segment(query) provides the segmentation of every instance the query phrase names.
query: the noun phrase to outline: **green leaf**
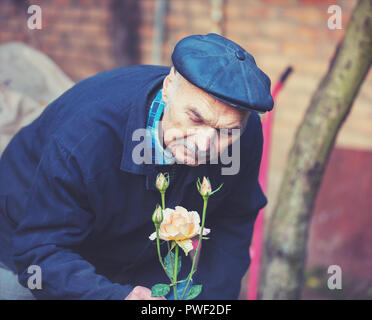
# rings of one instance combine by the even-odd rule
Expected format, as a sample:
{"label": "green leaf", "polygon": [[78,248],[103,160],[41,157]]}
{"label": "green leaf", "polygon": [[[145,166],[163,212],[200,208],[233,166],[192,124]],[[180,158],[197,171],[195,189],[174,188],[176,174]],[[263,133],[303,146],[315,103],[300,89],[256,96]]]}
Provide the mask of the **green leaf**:
{"label": "green leaf", "polygon": [[224,183],[222,183],[217,189],[212,192],[211,191],[211,195],[219,191],[222,187]]}
{"label": "green leaf", "polygon": [[165,296],[169,293],[170,289],[170,286],[167,284],[160,284],[162,283],[154,285],[151,289],[152,294],[152,297],[161,297]]}
{"label": "green leaf", "polygon": [[[169,275],[173,276],[174,272],[175,260],[175,255],[171,250],[167,255],[164,260],[164,264]],[[182,261],[181,256],[182,255],[178,255],[177,275],[178,274],[181,268]],[[172,266],[171,264],[172,261]],[[173,264],[173,269],[172,267]]]}
{"label": "green leaf", "polygon": [[176,246],[176,242],[174,241],[172,241],[171,245],[171,249],[169,250],[174,250],[172,249]]}
{"label": "green leaf", "polygon": [[195,298],[201,293],[202,289],[202,285],[193,285],[186,295],[185,298],[185,300],[190,300]]}

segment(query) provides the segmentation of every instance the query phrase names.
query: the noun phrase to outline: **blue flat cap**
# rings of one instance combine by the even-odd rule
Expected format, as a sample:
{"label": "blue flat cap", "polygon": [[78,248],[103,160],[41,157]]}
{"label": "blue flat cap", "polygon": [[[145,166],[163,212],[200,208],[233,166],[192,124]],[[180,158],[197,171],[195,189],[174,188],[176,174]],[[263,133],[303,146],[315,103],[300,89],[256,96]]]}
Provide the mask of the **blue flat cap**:
{"label": "blue flat cap", "polygon": [[271,83],[270,79],[263,71],[258,68],[252,55],[247,52],[240,46],[234,42],[213,32],[206,35],[194,35],[181,39],[176,45],[172,54],[172,61],[175,68],[183,77],[196,86],[223,102],[233,106],[246,110],[252,110],[262,113],[272,110],[274,104],[270,89]]}

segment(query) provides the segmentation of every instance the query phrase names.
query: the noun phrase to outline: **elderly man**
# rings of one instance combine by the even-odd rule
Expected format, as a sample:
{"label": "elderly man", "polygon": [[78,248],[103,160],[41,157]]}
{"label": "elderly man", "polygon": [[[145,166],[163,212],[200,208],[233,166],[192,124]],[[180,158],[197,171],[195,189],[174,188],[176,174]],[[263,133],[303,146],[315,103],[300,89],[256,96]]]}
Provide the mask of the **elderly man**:
{"label": "elderly man", "polygon": [[[254,222],[259,210],[268,203],[257,181],[263,141],[260,119],[257,114],[272,110],[273,102],[270,92],[270,80],[256,65],[253,57],[237,44],[217,34],[187,36],[177,44],[172,55],[173,68],[144,65],[126,67],[101,73],[78,83],[50,104],[38,118],[15,135],[3,153],[0,164],[0,297],[7,299],[26,298],[49,299],[152,299],[150,286],[167,280],[157,259],[156,250],[148,236],[153,232],[152,213],[160,198],[155,186],[155,178],[159,172],[169,172],[170,185],[167,191],[167,207],[172,208],[178,205],[201,213],[202,202],[195,185],[196,178],[207,176],[215,187],[224,182],[223,188],[209,200],[206,226],[211,229],[210,239],[204,242],[194,282],[203,284],[203,290],[198,299],[237,299],[241,280],[250,263],[249,249]],[[145,154],[150,150],[151,157],[142,161],[138,148],[141,143],[135,133],[144,128],[150,133],[151,144],[146,143]],[[238,161],[238,169],[222,172],[227,167],[220,157],[232,151],[231,162]],[[184,259],[179,279],[185,278],[190,268],[190,259]],[[41,277],[40,286],[30,286],[29,279],[37,270]]]}

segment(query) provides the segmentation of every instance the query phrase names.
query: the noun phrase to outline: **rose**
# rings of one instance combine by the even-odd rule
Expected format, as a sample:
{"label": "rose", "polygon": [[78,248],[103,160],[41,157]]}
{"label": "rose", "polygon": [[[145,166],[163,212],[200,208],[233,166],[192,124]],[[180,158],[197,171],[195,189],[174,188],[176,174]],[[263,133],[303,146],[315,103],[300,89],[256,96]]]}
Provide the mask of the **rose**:
{"label": "rose", "polygon": [[[193,249],[192,240],[190,239],[200,234],[201,230],[200,223],[200,218],[199,214],[195,211],[190,211],[180,206],[176,206],[175,209],[166,208],[163,212],[163,220],[159,228],[159,238],[168,241],[175,241],[184,251],[186,255]],[[156,231],[149,236],[150,240],[156,240]],[[211,231],[205,227],[202,235],[206,235]]]}

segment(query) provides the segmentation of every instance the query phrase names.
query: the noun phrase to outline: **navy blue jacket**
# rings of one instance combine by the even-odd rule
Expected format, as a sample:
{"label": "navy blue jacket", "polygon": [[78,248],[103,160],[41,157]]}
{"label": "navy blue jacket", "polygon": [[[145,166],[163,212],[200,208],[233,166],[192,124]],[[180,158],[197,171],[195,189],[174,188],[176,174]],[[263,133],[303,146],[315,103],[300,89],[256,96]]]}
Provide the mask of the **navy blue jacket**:
{"label": "navy blue jacket", "polygon": [[[143,65],[120,68],[100,73],[78,83],[50,104],[37,119],[16,133],[0,158],[0,260],[18,274],[20,282],[25,286],[30,275],[27,271],[30,265],[39,265],[42,271],[42,290],[31,290],[37,299],[124,299],[136,284],[148,287],[160,282],[166,283],[167,279],[157,259],[155,243],[148,238],[154,229],[151,217],[156,204],[160,202],[160,195],[154,187],[157,166],[149,164],[135,164],[132,160],[132,151],[139,141],[131,141],[134,129],[145,128],[148,106],[171,68]],[[239,173],[231,176],[221,175],[221,164],[192,167],[177,164],[175,177],[166,193],[166,206],[173,208],[179,204],[190,210],[202,211],[202,199],[195,186],[196,177],[209,176],[214,188],[224,181],[224,187],[209,199],[206,226],[211,229],[210,239],[203,242],[203,248],[194,282],[203,284],[203,290],[198,299],[234,299],[238,296],[241,279],[250,264],[249,250],[254,222],[258,211],[268,203],[257,181],[263,142],[260,118],[254,111],[249,118],[247,127],[241,138],[241,161]],[[185,277],[190,269],[190,260],[184,257],[180,278]]]}

